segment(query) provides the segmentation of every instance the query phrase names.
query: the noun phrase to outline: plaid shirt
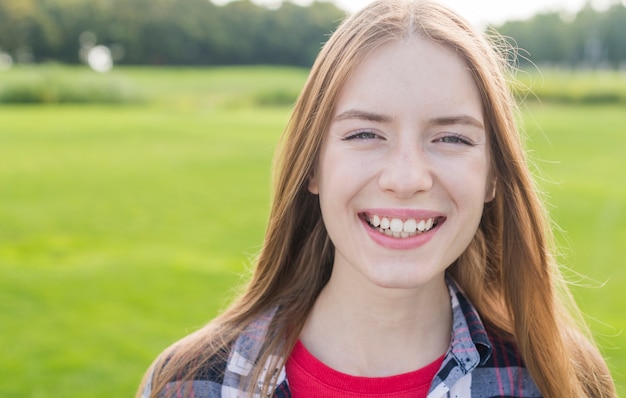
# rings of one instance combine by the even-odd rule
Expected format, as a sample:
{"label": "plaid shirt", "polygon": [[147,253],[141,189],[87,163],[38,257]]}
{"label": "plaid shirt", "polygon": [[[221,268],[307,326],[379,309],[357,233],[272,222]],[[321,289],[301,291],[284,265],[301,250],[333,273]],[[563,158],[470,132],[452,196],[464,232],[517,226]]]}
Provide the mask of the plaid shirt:
{"label": "plaid shirt", "polygon": [[[453,281],[448,280],[453,313],[453,326],[451,344],[441,366],[430,387],[428,398],[438,398],[541,397],[540,393],[523,363],[519,354],[514,346],[498,337],[487,333],[476,310]],[[174,381],[168,384],[167,390],[159,397],[174,398],[182,396],[181,391],[189,390],[189,396],[196,398],[247,398],[247,393],[240,389],[240,381],[250,373],[254,360],[258,357],[261,344],[267,333],[274,310],[252,323],[234,343],[228,361],[222,365],[222,370],[212,367],[205,372],[201,372],[195,381],[183,383]],[[275,398],[290,398],[291,394],[284,368],[270,370],[278,374],[278,385],[271,395]],[[143,393],[143,398],[149,398],[151,387],[149,382]]]}

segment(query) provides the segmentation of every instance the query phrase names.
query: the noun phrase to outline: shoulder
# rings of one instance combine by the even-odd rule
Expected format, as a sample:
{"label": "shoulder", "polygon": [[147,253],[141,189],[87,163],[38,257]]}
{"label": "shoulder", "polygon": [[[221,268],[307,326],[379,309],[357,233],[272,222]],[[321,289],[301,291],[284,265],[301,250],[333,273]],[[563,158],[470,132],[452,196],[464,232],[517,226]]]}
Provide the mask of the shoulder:
{"label": "shoulder", "polygon": [[514,367],[525,368],[524,362],[516,344],[511,338],[506,338],[492,332],[488,331],[487,334],[492,347],[492,351],[490,357],[485,361],[484,366],[493,368]]}
{"label": "shoulder", "polygon": [[163,355],[162,359],[157,361],[150,372],[148,380],[143,389],[142,398],[150,398],[154,397],[163,398],[185,397],[208,398],[214,398],[221,397],[228,360],[228,354],[226,350],[222,350],[199,361],[192,359],[182,363],[171,363],[178,360],[175,353],[168,355]]}
{"label": "shoulder", "polygon": [[481,363],[472,373],[472,396],[481,397],[500,397],[504,396],[527,397],[542,397],[541,393],[532,378],[515,343],[510,339],[505,338],[494,333],[488,333],[488,337],[492,348],[491,353],[486,360]]}
{"label": "shoulder", "polygon": [[507,333],[498,333],[487,325],[483,323],[479,313],[454,280],[448,278],[447,282],[450,290],[453,317],[451,345],[438,376],[439,385],[432,391],[438,393],[449,388],[449,396],[478,398],[507,397],[533,398],[542,397],[528,371],[513,338],[507,338]]}
{"label": "shoulder", "polygon": [[255,317],[241,327],[229,327],[223,324],[202,330],[185,338],[167,350],[153,366],[154,370],[145,387],[142,398],[160,397],[158,398],[181,397],[210,398],[225,396],[239,396],[245,388],[261,354],[275,311],[271,309]]}

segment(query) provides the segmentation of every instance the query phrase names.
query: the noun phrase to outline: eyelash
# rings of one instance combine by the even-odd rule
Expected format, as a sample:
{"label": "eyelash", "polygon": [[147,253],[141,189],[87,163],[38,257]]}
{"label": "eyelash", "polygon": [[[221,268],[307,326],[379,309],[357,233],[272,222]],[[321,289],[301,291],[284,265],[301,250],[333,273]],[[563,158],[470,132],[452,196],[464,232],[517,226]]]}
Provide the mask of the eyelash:
{"label": "eyelash", "polygon": [[348,141],[349,140],[363,140],[379,138],[380,136],[374,132],[369,130],[361,130],[363,131],[358,131],[344,138],[344,140]]}
{"label": "eyelash", "polygon": [[449,134],[445,136],[438,139],[438,141],[444,142],[445,143],[458,144],[462,144],[470,146],[474,146],[474,143],[469,140],[464,136],[459,134]]}

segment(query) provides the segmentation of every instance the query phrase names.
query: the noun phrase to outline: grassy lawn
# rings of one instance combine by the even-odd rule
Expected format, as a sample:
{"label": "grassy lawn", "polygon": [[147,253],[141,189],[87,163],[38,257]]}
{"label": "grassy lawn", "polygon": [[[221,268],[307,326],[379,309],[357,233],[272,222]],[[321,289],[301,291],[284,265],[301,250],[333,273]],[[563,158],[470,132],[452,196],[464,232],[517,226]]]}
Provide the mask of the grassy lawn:
{"label": "grassy lawn", "polygon": [[[0,397],[113,397],[132,396],[147,365],[166,346],[210,320],[233,296],[262,240],[268,212],[271,158],[278,138],[289,116],[289,107],[258,107],[263,101],[292,96],[302,86],[307,72],[297,69],[257,68],[221,69],[119,69],[109,78],[137,93],[137,103],[104,105],[0,106],[0,341],[4,350],[0,359]],[[623,165],[626,136],[622,132],[626,117],[623,106],[541,105],[531,102],[523,113],[532,158],[556,224],[564,231],[557,233],[562,250],[561,262],[569,266],[576,299],[590,319],[591,328],[606,354],[622,395],[626,394],[626,345],[624,307],[626,272],[619,261],[626,257],[626,170]],[[9,76],[26,79],[34,70],[16,70],[0,75],[0,85]],[[80,69],[64,69],[58,73],[82,76],[90,72]]]}
{"label": "grassy lawn", "polygon": [[222,305],[262,240],[268,207],[271,158],[276,140],[287,118],[284,110],[205,112],[156,111],[148,108],[56,107],[3,108],[2,125],[12,128],[1,132],[0,207],[0,340],[6,342],[0,362],[0,397],[66,397],[69,390],[95,397],[130,396],[150,358],[171,342],[210,319]]}
{"label": "grassy lawn", "polygon": [[624,315],[626,292],[626,269],[621,265],[626,253],[626,169],[623,164],[626,144],[623,128],[626,124],[626,113],[623,106],[564,106],[535,104],[530,106],[525,115],[527,133],[532,155],[539,170],[536,174],[549,203],[549,210],[555,222],[556,232],[561,251],[560,262],[570,269],[564,272],[573,284],[572,288],[575,298],[586,315],[593,333],[609,362],[621,396],[626,396],[626,319]]}

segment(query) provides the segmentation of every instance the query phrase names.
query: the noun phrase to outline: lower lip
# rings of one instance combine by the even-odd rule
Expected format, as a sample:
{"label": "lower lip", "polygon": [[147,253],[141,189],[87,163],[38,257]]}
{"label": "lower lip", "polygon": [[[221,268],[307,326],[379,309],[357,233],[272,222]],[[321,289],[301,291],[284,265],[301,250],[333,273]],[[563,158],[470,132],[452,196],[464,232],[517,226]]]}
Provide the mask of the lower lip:
{"label": "lower lip", "polygon": [[396,238],[392,236],[388,236],[374,229],[363,219],[360,220],[370,238],[379,245],[391,249],[412,249],[420,247],[424,245],[431,240],[434,235],[441,225],[440,224],[428,231],[406,238]]}

